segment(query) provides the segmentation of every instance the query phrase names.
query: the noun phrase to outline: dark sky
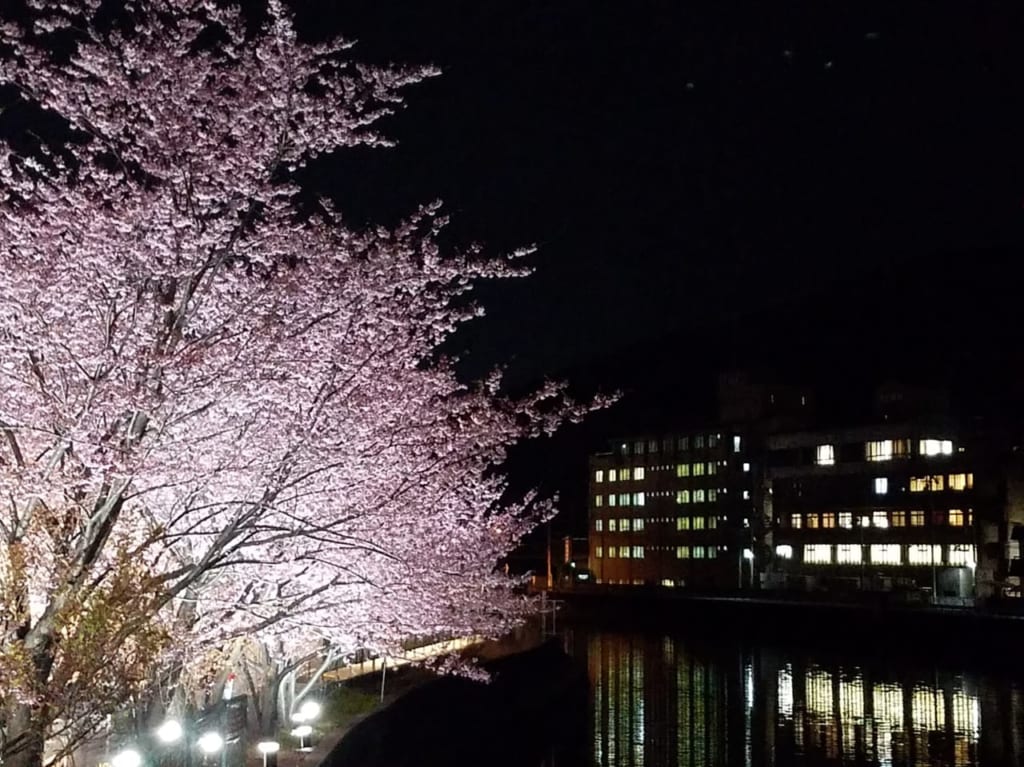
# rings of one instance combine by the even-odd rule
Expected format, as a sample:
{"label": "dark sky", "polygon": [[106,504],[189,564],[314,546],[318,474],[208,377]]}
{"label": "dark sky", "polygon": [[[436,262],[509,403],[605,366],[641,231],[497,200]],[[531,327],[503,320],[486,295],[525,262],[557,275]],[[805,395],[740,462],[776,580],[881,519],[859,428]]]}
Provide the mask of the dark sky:
{"label": "dark sky", "polygon": [[851,3],[595,2],[588,0],[397,3],[350,0],[309,4],[311,23],[333,25],[358,41],[355,54],[371,61],[435,62],[445,75],[410,92],[409,107],[386,127],[401,142],[397,150],[344,152],[327,172],[357,221],[397,215],[421,201],[441,197],[455,215],[454,234],[502,249],[537,242],[536,277],[486,294],[490,315],[459,341],[481,366],[509,361],[518,377],[598,366],[610,355],[649,354],[651,341],[663,339],[678,351],[723,332],[743,335],[750,317],[762,333],[767,310],[847,286],[863,276],[929,256],[973,260],[977,251],[1012,248],[1022,240],[1024,25],[1018,3]]}
{"label": "dark sky", "polygon": [[323,168],[322,182],[335,190],[355,221],[391,220],[425,200],[442,198],[454,215],[453,236],[503,249],[536,242],[535,277],[483,292],[489,313],[454,343],[470,373],[505,363],[515,383],[552,373],[589,387],[622,388],[624,404],[540,447],[527,448],[522,481],[563,493],[567,530],[583,515],[584,456],[604,438],[675,409],[696,421],[712,419],[714,376],[723,367],[758,365],[841,386],[883,378],[958,379],[983,392],[1017,376],[1020,283],[1014,277],[1024,242],[1024,11],[1021,3],[863,2],[750,3],[559,0],[309,3],[304,20],[319,29],[333,27],[358,40],[354,54],[368,60],[438,64],[445,74],[410,91],[408,108],[385,127],[400,143],[398,149],[344,152]]}

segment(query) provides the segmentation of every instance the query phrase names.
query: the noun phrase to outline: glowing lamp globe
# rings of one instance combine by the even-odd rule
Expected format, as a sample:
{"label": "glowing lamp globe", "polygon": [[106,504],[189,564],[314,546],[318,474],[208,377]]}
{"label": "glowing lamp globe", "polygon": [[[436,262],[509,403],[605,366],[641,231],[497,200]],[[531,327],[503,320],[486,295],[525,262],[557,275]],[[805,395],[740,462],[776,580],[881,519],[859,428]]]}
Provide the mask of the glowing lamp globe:
{"label": "glowing lamp globe", "polygon": [[310,721],[315,719],[321,714],[321,707],[319,703],[313,700],[308,700],[303,703],[299,711],[303,716],[305,721]]}
{"label": "glowing lamp globe", "polygon": [[121,751],[115,755],[111,761],[112,767],[140,767],[142,760],[141,754],[137,750],[129,748]]}
{"label": "glowing lamp globe", "polygon": [[180,740],[183,735],[183,729],[181,724],[177,720],[171,719],[162,723],[156,731],[157,738],[163,743],[168,744],[174,743]]}
{"label": "glowing lamp globe", "polygon": [[213,731],[209,731],[200,736],[197,742],[198,746],[205,754],[214,754],[221,750],[223,746],[223,737],[218,733]]}
{"label": "glowing lamp globe", "polygon": [[257,746],[258,751],[265,756],[277,753],[280,749],[280,744],[276,741],[262,741]]}
{"label": "glowing lamp globe", "polygon": [[293,737],[303,738],[307,737],[312,734],[312,727],[308,725],[300,725],[292,730],[291,733]]}

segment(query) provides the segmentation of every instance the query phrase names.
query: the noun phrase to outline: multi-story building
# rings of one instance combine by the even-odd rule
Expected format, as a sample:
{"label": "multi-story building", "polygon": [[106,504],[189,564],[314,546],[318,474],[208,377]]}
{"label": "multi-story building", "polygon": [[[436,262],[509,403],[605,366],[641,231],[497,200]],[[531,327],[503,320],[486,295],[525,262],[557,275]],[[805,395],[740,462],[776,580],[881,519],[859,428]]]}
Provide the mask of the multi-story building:
{"label": "multi-story building", "polygon": [[792,407],[782,414],[773,395],[745,386],[739,417],[730,417],[724,404],[722,424],[683,433],[638,436],[617,442],[611,450],[591,457],[589,484],[589,569],[596,584],[659,585],[706,590],[753,588],[802,590],[903,592],[909,599],[963,603],[1022,594],[1021,541],[1024,535],[1024,452],[1015,452],[1012,438],[950,417],[944,399],[931,393],[892,388],[879,391],[873,416],[859,418],[860,426],[808,428],[804,394],[789,397]]}
{"label": "multi-story building", "polygon": [[745,436],[738,432],[708,429],[686,433],[637,437],[617,442],[613,450],[595,455],[590,460],[589,501],[590,505],[589,566],[597,583],[616,585],[660,585],[702,588],[734,588],[750,580],[752,477]]}
{"label": "multi-story building", "polygon": [[774,435],[767,439],[765,512],[770,533],[757,555],[766,555],[765,586],[807,589],[901,591],[961,600],[974,598],[976,583],[991,583],[997,562],[980,543],[985,523],[996,523],[1004,511],[997,476],[967,436],[953,422],[931,419],[924,421],[882,424],[858,428]]}

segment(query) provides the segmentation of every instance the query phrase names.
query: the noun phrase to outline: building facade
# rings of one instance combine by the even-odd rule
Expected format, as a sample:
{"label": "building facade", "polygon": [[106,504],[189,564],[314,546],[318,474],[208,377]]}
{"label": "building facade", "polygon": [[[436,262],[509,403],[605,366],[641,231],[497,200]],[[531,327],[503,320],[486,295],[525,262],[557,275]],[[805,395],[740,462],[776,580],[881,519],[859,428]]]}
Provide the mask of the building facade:
{"label": "building facade", "polygon": [[589,494],[589,568],[598,584],[683,586],[708,589],[735,588],[751,581],[752,466],[748,458],[745,434],[735,431],[709,429],[677,434],[638,436],[617,442],[610,451],[593,455],[590,461]]}
{"label": "building facade", "polygon": [[981,544],[985,523],[997,521],[1004,510],[997,477],[968,439],[952,422],[934,420],[915,423],[883,424],[850,429],[776,435],[768,438],[765,477],[767,491],[764,511],[770,532],[757,554],[766,558],[763,582],[766,587],[808,590],[901,591],[924,598],[940,598],[960,602],[973,600],[978,584],[992,581],[995,569],[994,552]]}
{"label": "building facade", "polygon": [[752,588],[812,592],[884,592],[907,601],[965,604],[1000,598],[1020,598],[1024,567],[1020,555],[1024,531],[1024,453],[1013,436],[950,417],[943,398],[891,388],[877,391],[874,412],[853,426],[817,427],[801,409],[807,401],[803,394],[789,396],[791,418],[774,409],[778,398],[747,385],[741,390],[743,407],[722,407],[722,421],[714,426],[668,434],[639,435],[616,442],[610,450],[591,456],[589,470],[588,568],[595,584],[660,586],[715,591]]}

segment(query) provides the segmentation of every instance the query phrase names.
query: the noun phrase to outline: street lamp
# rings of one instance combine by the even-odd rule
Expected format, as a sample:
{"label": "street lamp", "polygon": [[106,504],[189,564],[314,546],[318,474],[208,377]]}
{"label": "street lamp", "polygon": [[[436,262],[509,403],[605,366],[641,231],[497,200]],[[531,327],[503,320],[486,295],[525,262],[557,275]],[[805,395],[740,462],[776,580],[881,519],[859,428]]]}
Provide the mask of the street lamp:
{"label": "street lamp", "polygon": [[126,748],[114,756],[111,761],[112,767],[140,767],[142,760],[141,754],[136,750],[132,748]]}
{"label": "street lamp", "polygon": [[291,731],[292,736],[300,739],[299,751],[303,751],[306,750],[305,742],[305,738],[310,736],[312,733],[312,727],[308,725],[300,725]]}
{"label": "street lamp", "polygon": [[156,731],[156,735],[159,741],[165,744],[172,744],[177,742],[183,737],[183,729],[181,723],[174,719],[169,719],[162,723]]}
{"label": "street lamp", "polygon": [[299,709],[299,713],[303,716],[303,721],[308,722],[317,718],[321,712],[321,706],[316,700],[306,700]]}
{"label": "street lamp", "polygon": [[263,767],[268,767],[268,757],[279,752],[280,744],[276,741],[262,741],[257,746],[258,751],[262,754],[263,760]]}

